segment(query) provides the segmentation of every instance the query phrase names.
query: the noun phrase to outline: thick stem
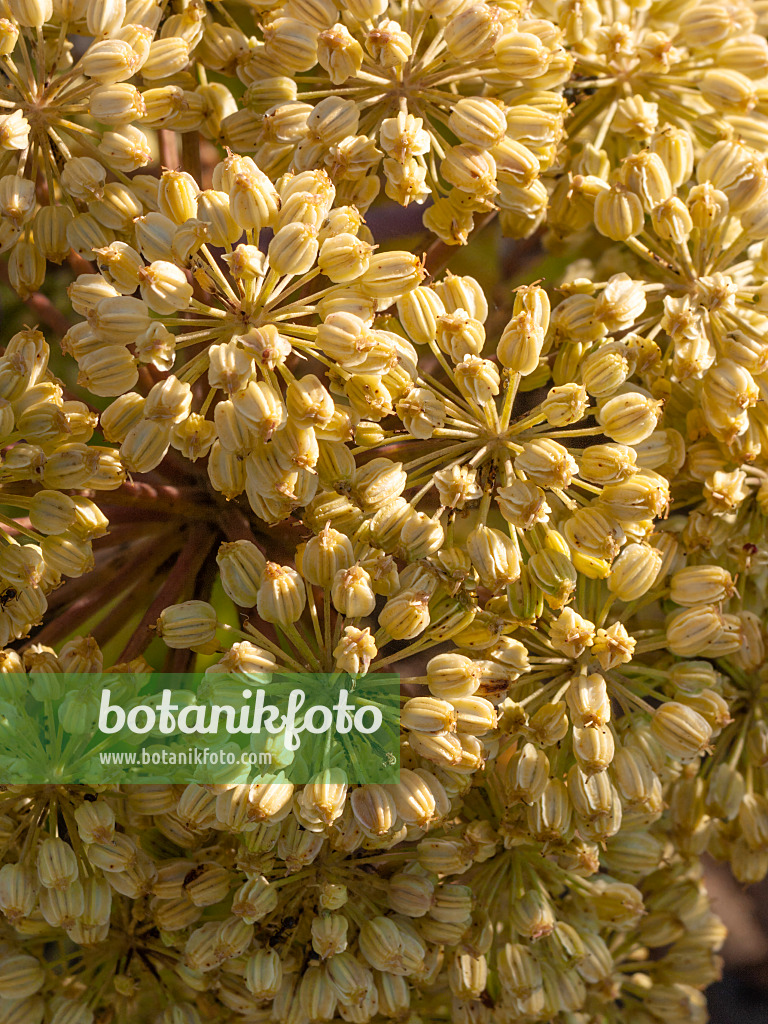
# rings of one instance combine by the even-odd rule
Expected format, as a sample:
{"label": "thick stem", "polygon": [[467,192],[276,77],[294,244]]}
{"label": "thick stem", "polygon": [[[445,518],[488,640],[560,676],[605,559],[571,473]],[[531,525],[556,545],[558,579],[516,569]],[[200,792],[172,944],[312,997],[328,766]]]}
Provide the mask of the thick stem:
{"label": "thick stem", "polygon": [[200,147],[200,137],[197,131],[182,133],[181,137],[182,145],[182,169],[192,175],[198,183],[202,186],[202,177]]}
{"label": "thick stem", "polygon": [[[111,506],[127,506],[138,509],[155,510],[171,515],[183,516],[189,518],[209,520],[215,518],[217,508],[211,503],[209,493],[193,486],[156,485],[140,481],[128,481],[118,489],[109,493],[101,502],[102,508],[107,509]],[[112,519],[111,515],[106,511],[107,516]],[[93,497],[92,491],[87,496]]]}
{"label": "thick stem", "polygon": [[201,523],[195,523],[191,528],[186,542],[173,568],[142,618],[128,643],[119,657],[118,662],[130,661],[142,654],[153,638],[155,624],[164,608],[174,603],[187,585],[192,584],[214,541],[215,534],[211,529]]}
{"label": "thick stem", "polygon": [[70,249],[67,259],[68,264],[76,275],[85,274],[92,274],[96,273],[96,268],[94,264],[88,261]]}
{"label": "thick stem", "polygon": [[133,566],[151,564],[157,567],[179,549],[179,540],[176,531],[159,535],[153,530],[144,534],[141,543],[135,543],[135,526],[132,533],[134,543],[128,542],[127,547],[114,551],[108,548],[96,549],[94,553],[96,565],[94,570],[76,579],[68,580],[65,585],[48,595],[48,612],[68,606],[80,597],[95,593],[103,605],[114,595],[115,585],[114,581],[129,573]]}
{"label": "thick stem", "polygon": [[30,638],[24,647],[32,643],[38,644],[53,645],[63,640],[92,616],[99,606],[102,606],[107,598],[106,588],[100,588],[95,590],[92,589],[73,601],[44,627]]}
{"label": "thick stem", "polygon": [[161,168],[169,170],[177,170],[179,167],[179,158],[176,133],[168,129],[159,129],[158,136]]}
{"label": "thick stem", "polygon": [[228,541],[245,540],[263,548],[263,540],[261,545],[253,532],[246,516],[238,507],[227,507],[217,518],[218,524]]}

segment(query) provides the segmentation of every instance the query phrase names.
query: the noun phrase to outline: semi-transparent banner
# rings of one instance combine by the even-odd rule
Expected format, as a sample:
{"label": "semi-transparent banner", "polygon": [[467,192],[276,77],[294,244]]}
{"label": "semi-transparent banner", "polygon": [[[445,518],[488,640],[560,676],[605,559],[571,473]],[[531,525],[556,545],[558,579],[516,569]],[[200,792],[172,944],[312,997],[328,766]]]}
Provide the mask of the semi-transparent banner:
{"label": "semi-transparent banner", "polygon": [[320,774],[345,783],[390,783],[399,781],[400,677],[381,674],[356,677],[339,674],[216,674],[0,674],[0,783],[79,784],[235,783],[281,781],[301,784],[316,780]]}

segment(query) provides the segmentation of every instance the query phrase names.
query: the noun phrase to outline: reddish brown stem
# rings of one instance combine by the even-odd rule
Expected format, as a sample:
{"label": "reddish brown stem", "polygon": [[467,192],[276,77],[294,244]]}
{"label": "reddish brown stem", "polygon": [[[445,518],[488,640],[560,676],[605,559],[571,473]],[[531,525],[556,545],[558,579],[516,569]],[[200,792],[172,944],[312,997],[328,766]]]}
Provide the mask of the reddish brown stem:
{"label": "reddish brown stem", "polygon": [[133,543],[128,547],[116,551],[110,548],[94,549],[95,570],[77,579],[67,580],[64,585],[48,595],[48,610],[66,607],[85,594],[97,593],[104,604],[114,595],[116,580],[136,565],[143,565],[151,560],[153,565],[158,566],[174,554],[180,546],[178,534],[175,530],[158,536],[155,531],[144,531],[141,543]]}
{"label": "reddish brown stem", "polygon": [[67,259],[68,264],[76,275],[85,274],[92,274],[96,273],[96,267],[92,262],[88,261],[82,257],[73,250],[70,250]]}
{"label": "reddish brown stem", "polygon": [[130,661],[142,654],[153,638],[155,624],[164,608],[176,601],[187,585],[192,584],[214,541],[215,533],[202,524],[195,523],[191,528],[186,542],[173,567],[117,661],[120,663]]}
{"label": "reddish brown stem", "polygon": [[230,506],[220,512],[217,518],[218,525],[229,541],[248,540],[263,549],[263,541],[259,542],[252,531],[246,515],[237,506]]}
{"label": "reddish brown stem", "polygon": [[160,374],[152,366],[145,364],[138,368],[139,381],[147,394],[151,389],[161,378]]}
{"label": "reddish brown stem", "polygon": [[197,131],[182,133],[181,137],[182,147],[182,169],[192,175],[197,182],[202,186],[202,177],[200,147],[200,137]]}
{"label": "reddish brown stem", "polygon": [[138,600],[141,600],[141,592],[150,580],[164,559],[163,555],[152,560],[148,561],[140,574],[130,581],[123,597],[114,608],[96,623],[92,630],[91,634],[101,646],[112,637],[118,634],[130,619],[135,610],[137,603],[137,591],[139,591]]}
{"label": "reddish brown stem", "polygon": [[24,646],[34,643],[53,645],[63,640],[89,618],[99,606],[103,605],[107,594],[100,589],[92,589],[73,601],[62,611],[38,632],[34,634]]}
{"label": "reddish brown stem", "polygon": [[281,523],[275,530],[265,526],[254,533],[247,516],[243,510],[230,502],[230,505],[216,514],[216,523],[229,541],[248,540],[255,544],[269,558],[292,557],[298,542],[306,536],[306,532],[302,524],[288,520]]}
{"label": "reddish brown stem", "polygon": [[192,664],[195,657],[195,652],[187,649],[169,649],[163,667],[163,671],[170,674],[184,674],[188,672]]}
{"label": "reddish brown stem", "polygon": [[[127,545],[135,545],[149,537],[152,532],[157,533],[165,532],[168,537],[174,536],[168,532],[168,524],[164,521],[158,521],[148,527],[143,527],[140,532],[128,522],[123,522],[110,529],[108,533],[94,541],[94,553],[103,552],[108,549],[117,549]],[[159,542],[155,539],[155,545]]]}
{"label": "reddish brown stem", "polygon": [[174,131],[167,129],[160,129],[158,133],[158,137],[161,167],[165,170],[177,170],[179,167],[179,158],[176,134]]}
{"label": "reddish brown stem", "polygon": [[[134,509],[154,510],[169,515],[178,515],[187,518],[211,519],[216,511],[207,492],[195,487],[152,484],[141,481],[128,481],[119,488],[103,498],[101,502],[102,509],[118,506],[129,506]],[[112,518],[109,512],[105,511],[108,518]]]}

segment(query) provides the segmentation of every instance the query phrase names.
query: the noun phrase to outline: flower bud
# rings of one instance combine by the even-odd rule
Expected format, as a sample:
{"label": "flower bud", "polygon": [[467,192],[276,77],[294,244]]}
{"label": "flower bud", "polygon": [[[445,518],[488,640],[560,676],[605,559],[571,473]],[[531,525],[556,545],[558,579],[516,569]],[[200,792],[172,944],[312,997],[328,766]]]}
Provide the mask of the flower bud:
{"label": "flower bud", "polygon": [[705,805],[708,812],[725,821],[733,820],[739,812],[745,795],[745,781],[743,775],[733,767],[725,763],[720,763],[712,772],[708,780],[706,800]]}
{"label": "flower bud", "polygon": [[384,68],[390,68],[404,63],[412,53],[411,38],[400,26],[396,21],[384,19],[368,32],[366,40],[366,47],[374,62]]}
{"label": "flower bud", "polygon": [[491,50],[503,31],[503,22],[495,8],[484,3],[475,3],[466,7],[453,17],[448,20],[444,28],[446,44],[451,54],[460,61],[470,62]]}
{"label": "flower bud", "polygon": [[636,444],[648,437],[655,429],[660,416],[662,403],[635,391],[629,391],[605,402],[598,411],[597,418],[604,430],[614,441],[629,445]]}
{"label": "flower bud", "polygon": [[190,46],[186,40],[178,36],[172,36],[164,38],[155,38],[150,45],[149,53],[141,68],[142,77],[146,82],[156,81],[173,76],[184,70],[189,61]]}
{"label": "flower bud", "polygon": [[558,442],[547,438],[524,443],[523,450],[515,459],[515,468],[535,483],[546,488],[567,488],[578,471],[578,465],[565,447]]}
{"label": "flower bud", "polygon": [[274,225],[279,210],[279,196],[268,177],[247,157],[240,158],[234,157],[230,159],[238,162],[229,175],[229,198],[230,212],[237,223],[246,229],[259,233],[262,228]]}
{"label": "flower bud", "polygon": [[277,993],[282,983],[282,963],[277,950],[262,948],[250,957],[246,965],[245,982],[249,992],[258,1000],[272,999]]}
{"label": "flower bud", "polygon": [[73,218],[72,213],[65,207],[48,206],[40,208],[35,216],[34,227],[34,243],[43,257],[58,264],[62,263],[69,251],[69,244],[67,240],[66,231],[68,224]]}
{"label": "flower bud", "polygon": [[613,563],[608,581],[608,589],[623,601],[635,601],[652,588],[658,576],[662,562],[662,554],[647,544],[628,544]]}
{"label": "flower bud", "polygon": [[104,85],[108,85],[127,81],[142,67],[143,55],[139,54],[128,41],[116,38],[94,41],[82,56],[78,66],[85,75]]}
{"label": "flower bud", "polygon": [[544,341],[546,329],[539,321],[535,312],[523,309],[512,317],[503,332],[497,348],[497,355],[501,363],[511,371],[525,376],[530,374],[537,368]]}
{"label": "flower bud", "polygon": [[366,833],[375,836],[383,836],[390,832],[395,824],[397,814],[394,801],[387,787],[376,784],[367,784],[351,790],[350,803],[354,817]]}
{"label": "flower bud", "polygon": [[167,315],[186,309],[191,298],[193,290],[183,270],[166,261],[157,260],[138,272],[141,297],[150,309],[157,313]]}
{"label": "flower bud", "polygon": [[438,318],[445,314],[445,307],[441,299],[433,289],[428,287],[418,287],[399,298],[397,302],[398,316],[408,335],[415,344],[428,344],[436,339]]}
{"label": "flower bud", "polygon": [[[0,996],[7,1001],[19,1001],[25,999],[41,989],[45,981],[46,974],[45,970],[36,957],[21,953],[5,953],[0,971]],[[29,1016],[25,1012],[22,1018],[18,1018],[19,1024],[22,1020],[35,1020],[40,1024],[43,1018],[42,1013],[37,1016],[33,1012]]]}
{"label": "flower bud", "polygon": [[601,503],[609,515],[621,523],[640,522],[665,515],[669,505],[669,480],[651,470],[636,474],[624,483],[604,486],[601,498]]}
{"label": "flower bud", "polygon": [[678,197],[672,197],[651,211],[651,217],[654,230],[661,239],[670,240],[679,245],[686,244],[693,227],[693,222],[690,212]]}
{"label": "flower bud", "polygon": [[342,772],[337,769],[329,769],[320,773],[306,785],[297,798],[297,805],[303,817],[311,823],[330,825],[340,817],[344,809],[347,792],[347,786]]}
{"label": "flower bud", "polygon": [[625,241],[642,231],[644,217],[642,204],[638,196],[621,184],[616,183],[609,189],[598,193],[595,200],[594,213],[594,222],[598,232],[614,241]]}
{"label": "flower bud", "polygon": [[598,674],[585,675],[581,674],[572,679],[566,694],[566,699],[574,726],[581,728],[589,726],[602,727],[610,721],[611,713],[610,701],[604,677]]}
{"label": "flower bud", "polygon": [[359,72],[364,56],[362,47],[343,24],[338,23],[320,32],[317,38],[317,47],[318,63],[326,70],[332,83],[337,86],[342,84]]}
{"label": "flower bud", "polygon": [[520,575],[520,557],[517,545],[510,537],[497,530],[480,525],[472,531],[467,540],[467,550],[483,585],[495,590],[515,581]]}
{"label": "flower bud", "polygon": [[0,908],[11,925],[21,921],[32,913],[35,905],[37,892],[34,879],[30,871],[24,865],[7,863],[0,870]]}
{"label": "flower bud", "polygon": [[7,56],[13,52],[19,35],[19,26],[6,18],[0,19],[0,55]]}
{"label": "flower bud", "polygon": [[232,404],[237,418],[261,440],[266,441],[285,424],[286,412],[279,393],[274,390],[270,384],[265,381],[255,381],[251,380],[245,389],[233,395]]}
{"label": "flower bud", "polygon": [[436,329],[436,340],[440,349],[448,355],[456,364],[468,357],[477,357],[482,351],[486,337],[484,327],[480,321],[468,314],[466,310],[458,309],[448,313],[443,314],[437,318]]}
{"label": "flower bud", "polygon": [[734,594],[735,590],[733,579],[728,571],[718,566],[707,566],[701,565],[685,567],[672,575],[670,582],[670,598],[677,604],[689,607],[705,604],[715,605],[727,600]]}
{"label": "flower bud", "polygon": [[407,976],[417,971],[424,961],[425,948],[416,935],[404,931],[394,919],[378,916],[361,924],[358,940],[360,953],[367,962],[376,969],[394,974]]}
{"label": "flower bud", "polygon": [[379,624],[394,640],[407,640],[412,639],[424,632],[430,622],[429,603],[430,595],[423,591],[414,591],[404,590],[387,601],[379,616]]}
{"label": "flower bud", "polygon": [[204,601],[188,601],[181,604],[170,606],[163,610],[156,624],[157,634],[162,637],[167,646],[176,649],[203,647],[215,641],[217,624],[217,617],[215,609]]}
{"label": "flower bud", "polygon": [[213,245],[224,248],[234,244],[239,240],[243,232],[243,228],[234,218],[230,210],[230,204],[228,194],[210,189],[199,193],[197,199],[197,217],[206,227],[208,237]]}
{"label": "flower bud", "polygon": [[511,994],[515,999],[522,1000],[527,998],[535,991],[541,988],[542,980],[541,968],[538,961],[528,946],[520,943],[506,943],[499,952],[497,958],[497,968],[502,988]]}
{"label": "flower bud", "polygon": [[608,772],[600,772],[588,777],[584,775],[576,764],[568,772],[567,781],[568,791],[575,810],[580,819],[582,827],[587,826],[584,831],[590,831],[590,825],[597,834],[607,838],[619,831],[621,823],[621,803],[618,792],[611,783]]}
{"label": "flower bud", "polygon": [[747,793],[743,798],[738,813],[738,821],[748,845],[755,850],[764,850],[768,845],[768,799],[760,794]]}
{"label": "flower bud", "polygon": [[95,843],[110,843],[115,833],[115,814],[111,807],[103,800],[96,801],[83,804],[76,809],[74,814],[80,837],[87,845]]}
{"label": "flower bud", "polygon": [[435,656],[427,663],[427,675],[430,692],[436,697],[448,700],[473,695],[481,684],[473,660],[463,655],[455,652]]}
{"label": "flower bud", "polygon": [[16,244],[11,252],[8,264],[8,273],[11,284],[15,291],[24,299],[41,288],[45,277],[45,259],[39,251],[32,243],[21,241]]}
{"label": "flower bud", "polygon": [[645,212],[648,213],[672,196],[672,183],[661,156],[646,150],[626,158],[621,164],[621,179],[624,185],[640,198]]}
{"label": "flower bud", "polygon": [[309,583],[326,588],[331,586],[338,571],[347,569],[354,563],[354,555],[351,543],[347,537],[327,525],[322,532],[308,541],[301,555],[301,568],[303,576]]}
{"label": "flower bud", "polygon": [[354,565],[347,569],[339,569],[333,579],[331,594],[334,606],[340,613],[348,618],[356,618],[365,617],[372,614],[375,609],[376,599],[370,576],[367,571],[358,565]]}
{"label": "flower bud", "polygon": [[675,654],[681,657],[694,657],[705,653],[709,645],[717,641],[723,633],[724,627],[723,617],[718,608],[704,603],[674,614],[668,621],[666,631],[668,648]]}
{"label": "flower bud", "polygon": [[295,222],[286,225],[277,231],[269,245],[268,254],[269,266],[279,275],[300,275],[308,272],[312,267],[318,255],[317,229],[313,226]]}
{"label": "flower bud", "polygon": [[584,618],[570,608],[565,608],[553,622],[550,628],[550,639],[553,646],[568,657],[575,658],[579,657],[587,647],[591,647],[594,641],[595,633],[594,625],[588,620]]}
{"label": "flower bud", "polygon": [[692,760],[706,751],[711,740],[712,730],[705,718],[690,707],[675,701],[669,701],[656,710],[651,725],[652,733],[671,757],[684,762]]}
{"label": "flower bud", "polygon": [[79,577],[93,568],[94,562],[93,555],[90,543],[82,540],[72,532],[67,531],[59,535],[49,536],[44,539],[41,545],[45,562],[51,567],[62,574],[73,578]]}
{"label": "flower bud", "polygon": [[588,408],[588,403],[585,386],[576,384],[567,384],[551,388],[541,404],[541,410],[545,414],[548,425],[559,427],[576,423],[584,417]]}
{"label": "flower bud", "polygon": [[224,591],[238,606],[248,608],[255,606],[258,592],[266,562],[264,555],[251,541],[239,540],[221,545],[217,554],[217,562]]}
{"label": "flower bud", "polygon": [[450,130],[464,143],[490,150],[504,139],[507,128],[503,105],[497,100],[478,97],[461,98],[452,108],[449,120]]}
{"label": "flower bud", "polygon": [[63,890],[77,880],[79,874],[77,860],[71,846],[61,839],[55,838],[43,839],[37,854],[37,871],[40,882],[44,887]]}
{"label": "flower bud", "polygon": [[426,273],[421,260],[410,253],[399,251],[391,251],[372,256],[368,268],[361,278],[361,286],[366,295],[379,300],[396,300],[419,285]]}
{"label": "flower bud", "polygon": [[496,184],[496,163],[491,153],[480,147],[467,144],[449,147],[441,165],[441,173],[445,180],[461,191],[471,194],[476,201],[495,195],[498,191]]}
{"label": "flower bud", "polygon": [[332,914],[325,917],[315,917],[312,922],[311,930],[312,934],[312,947],[322,960],[344,951],[347,946],[347,939],[348,919],[342,915]]}
{"label": "flower bud", "polygon": [[473,957],[466,953],[455,955],[449,967],[448,974],[448,980],[451,991],[457,998],[466,999],[477,999],[485,989],[488,975],[487,963],[484,956]]}
{"label": "flower bud", "polygon": [[372,330],[355,314],[344,312],[335,312],[328,315],[318,331],[317,341],[324,354],[341,364],[344,369],[358,373],[383,374],[393,362],[394,353],[393,340],[385,332]]}
{"label": "flower bud", "polygon": [[292,17],[278,17],[263,28],[266,56],[281,70],[294,72],[307,71],[313,67],[317,61],[317,27]]}
{"label": "flower bud", "polygon": [[668,125],[653,137],[650,146],[652,152],[660,156],[669,175],[673,187],[677,188],[689,180],[693,172],[694,158],[693,144],[690,133],[684,129]]}
{"label": "flower bud", "polygon": [[163,460],[170,446],[170,438],[171,428],[169,424],[143,419],[130,429],[121,445],[120,457],[129,473],[146,473],[156,468]]}
{"label": "flower bud", "polygon": [[555,924],[555,916],[548,899],[538,889],[531,889],[524,893],[521,898],[513,903],[511,911],[511,925],[521,936],[535,943],[551,933]]}
{"label": "flower bud", "polygon": [[433,902],[434,886],[427,878],[403,872],[390,878],[388,901],[391,909],[410,918],[423,917],[429,910]]}
{"label": "flower bud", "polygon": [[115,443],[122,443],[128,435],[129,431],[139,423],[143,417],[145,399],[137,393],[129,392],[118,397],[100,416],[100,426],[106,440]]}
{"label": "flower bud", "polygon": [[379,458],[370,461],[359,468],[355,476],[355,482],[354,493],[361,506],[368,512],[378,508],[400,495],[405,487],[407,477],[401,463],[394,463],[387,459]]}
{"label": "flower bud", "polygon": [[144,132],[134,125],[128,124],[104,133],[101,141],[97,148],[101,158],[113,170],[125,173],[135,171],[149,163],[152,157],[152,150],[148,139]]}
{"label": "flower bud", "polygon": [[509,801],[518,800],[531,806],[542,796],[549,777],[550,764],[546,754],[531,743],[526,743],[521,749],[511,756],[504,771],[504,787]]}
{"label": "flower bud", "polygon": [[[346,950],[329,959],[327,965],[328,977],[341,1000],[344,1007],[349,1007],[362,1002],[365,998],[371,982],[369,969],[355,956]],[[382,917],[375,920],[384,920]]]}
{"label": "flower bud", "polygon": [[306,601],[306,592],[304,582],[295,569],[268,561],[264,567],[262,581],[257,594],[257,612],[264,621],[285,625],[289,625],[297,621],[303,612]]}
{"label": "flower bud", "polygon": [[613,759],[614,753],[614,741],[610,728],[589,726],[582,728],[574,726],[572,746],[574,755],[579,766],[584,775],[588,776],[606,770]]}

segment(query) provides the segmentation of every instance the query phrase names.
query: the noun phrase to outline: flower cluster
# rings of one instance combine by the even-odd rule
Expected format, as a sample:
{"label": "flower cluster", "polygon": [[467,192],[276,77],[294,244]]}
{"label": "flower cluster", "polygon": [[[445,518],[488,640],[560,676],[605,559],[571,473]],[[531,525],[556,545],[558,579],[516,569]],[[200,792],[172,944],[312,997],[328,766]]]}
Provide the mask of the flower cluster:
{"label": "flower cluster", "polygon": [[96,491],[118,489],[127,477],[116,449],[91,443],[99,416],[85,404],[66,395],[61,384],[49,370],[50,350],[41,332],[25,329],[9,339],[0,362],[0,443],[6,451],[0,470],[3,506],[16,515],[27,513],[23,523],[4,513],[0,518],[5,531],[0,557],[0,635],[3,643],[28,636],[30,629],[40,624],[48,607],[47,596],[62,584],[62,577],[77,578],[94,567],[92,541],[104,535],[109,524],[97,505],[85,495],[66,492],[86,488]]}
{"label": "flower cluster", "polygon": [[44,281],[46,260],[61,263],[71,250],[90,255],[93,248],[106,243],[143,211],[136,180],[128,176],[149,163],[153,151],[145,129],[161,129],[170,119],[180,131],[184,126],[183,110],[189,128],[201,128],[206,116],[215,121],[215,88],[197,84],[185,73],[200,32],[198,20],[186,13],[164,19],[161,6],[150,3],[104,0],[54,5],[52,0],[7,0],[0,8],[0,253],[10,250],[9,274],[14,287],[23,295],[37,290]]}
{"label": "flower cluster", "polygon": [[341,19],[334,3],[289,0],[260,14],[259,34],[252,37],[222,19],[214,4],[205,21],[200,48],[204,62],[247,85],[242,108],[224,119],[221,133],[233,148],[254,152],[259,163],[272,173],[325,166],[347,201],[365,210],[376,197],[383,181],[386,196],[403,206],[435,200],[424,216],[424,224],[450,245],[467,241],[476,215],[498,207],[504,229],[515,237],[530,233],[540,223],[548,196],[539,176],[553,164],[567,106],[560,93],[575,63],[563,45],[563,34],[550,20],[520,11],[514,4],[465,3],[447,0],[402,4],[385,0],[358,0],[344,5]]}
{"label": "flower cluster", "polygon": [[[728,863],[744,885],[768,875],[768,414],[768,51],[765,10],[754,2],[391,0],[160,3],[155,0],[0,0],[0,251],[7,254],[0,298],[9,311],[0,364],[0,1016],[1,1024],[171,1024],[373,1022],[701,1024],[726,931],[708,905],[703,855]],[[89,784],[59,785],[64,764],[88,762],[99,707],[90,677],[108,672],[112,699],[130,704],[142,673],[201,673],[206,694],[271,674],[400,675],[399,781],[355,783],[319,766],[306,783],[286,780],[292,754],[279,736],[267,738],[270,768],[129,787],[113,774]],[[47,784],[24,780],[30,757],[51,770]],[[235,742],[220,729],[210,747],[226,753]],[[44,721],[42,744],[26,724]]]}
{"label": "flower cluster", "polygon": [[[101,274],[79,276],[69,290],[73,306],[87,319],[69,330],[61,345],[78,361],[81,383],[97,395],[118,397],[101,419],[106,438],[121,445],[122,461],[131,472],[146,473],[159,465],[171,445],[192,461],[207,455],[210,484],[229,500],[246,491],[253,511],[263,520],[278,521],[313,498],[317,487],[318,439],[345,441],[352,436],[352,411],[337,408],[318,375],[301,371],[309,359],[322,371],[331,366],[348,394],[362,403],[373,379],[402,363],[416,375],[416,352],[403,337],[373,327],[374,316],[420,282],[424,272],[420,259],[407,252],[375,253],[355,207],[334,206],[335,189],[325,172],[308,171],[282,177],[275,187],[250,158],[232,155],[214,168],[212,189],[202,191],[188,173],[165,172],[156,186],[155,211],[135,220],[128,235],[135,246],[119,239],[94,252]],[[171,373],[153,386],[146,398],[134,391],[140,362]],[[264,230],[274,232],[264,254],[257,246]]]}

